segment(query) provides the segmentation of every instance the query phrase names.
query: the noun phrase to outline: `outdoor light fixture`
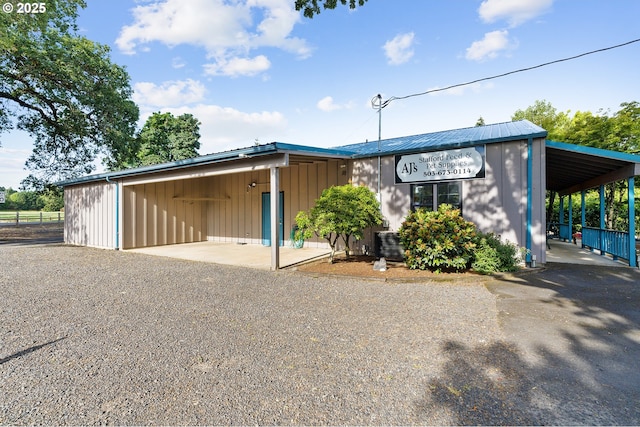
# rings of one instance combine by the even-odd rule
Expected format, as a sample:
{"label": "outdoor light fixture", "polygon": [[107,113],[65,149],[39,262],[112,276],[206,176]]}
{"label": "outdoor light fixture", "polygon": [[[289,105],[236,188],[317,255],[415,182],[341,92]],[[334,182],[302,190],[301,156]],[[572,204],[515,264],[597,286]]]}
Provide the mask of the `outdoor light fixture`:
{"label": "outdoor light fixture", "polygon": [[247,185],[247,192],[249,192],[252,188],[256,187],[257,183],[255,182],[251,182],[251,183]]}

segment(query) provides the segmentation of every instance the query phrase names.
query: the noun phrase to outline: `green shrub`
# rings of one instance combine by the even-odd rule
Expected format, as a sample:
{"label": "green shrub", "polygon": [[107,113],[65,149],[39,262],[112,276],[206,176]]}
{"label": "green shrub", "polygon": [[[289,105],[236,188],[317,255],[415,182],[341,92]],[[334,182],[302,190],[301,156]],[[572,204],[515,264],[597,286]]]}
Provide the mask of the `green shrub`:
{"label": "green shrub", "polygon": [[449,205],[444,204],[439,206],[438,211],[431,211],[424,209],[417,209],[408,215],[399,230],[400,241],[405,249],[406,264],[412,269],[431,270],[436,272],[447,271],[458,271],[468,269],[473,259],[473,252],[476,247],[477,232],[474,224],[463,219],[459,209],[454,209]]}
{"label": "green shrub", "polygon": [[482,274],[489,274],[497,272],[503,272],[516,271],[518,268],[518,247],[514,244],[508,242],[503,243],[498,236],[492,233],[479,233],[477,237],[477,248],[472,266],[474,270]]}

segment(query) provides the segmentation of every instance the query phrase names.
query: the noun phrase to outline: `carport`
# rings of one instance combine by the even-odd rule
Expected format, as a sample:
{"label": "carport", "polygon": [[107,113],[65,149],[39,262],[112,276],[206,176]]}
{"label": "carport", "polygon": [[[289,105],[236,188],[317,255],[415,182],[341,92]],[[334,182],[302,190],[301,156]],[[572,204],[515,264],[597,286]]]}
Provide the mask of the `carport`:
{"label": "carport", "polygon": [[[351,154],[337,149],[326,149],[273,142],[266,144],[202,156],[191,159],[88,176],[58,183],[65,187],[65,243],[112,249],[130,249],[163,246],[174,248],[176,244],[208,242],[270,246],[271,269],[280,268],[280,247],[291,244],[288,240],[297,212],[308,209],[324,190],[333,185],[342,185],[348,182],[347,161]],[[319,240],[307,242],[306,247],[322,248],[324,244]]]}
{"label": "carport", "polygon": [[[565,216],[564,202],[566,197],[576,193],[581,193],[581,223],[582,229],[581,246],[596,251],[600,251],[600,255],[610,254],[614,260],[620,258],[626,260],[631,267],[638,267],[636,250],[635,209],[635,176],[640,174],[640,155],[629,154],[589,147],[546,140],[546,172],[547,190],[558,192],[560,199],[559,226],[559,236],[561,240],[569,241],[573,239],[572,204],[568,202],[568,211]],[[628,230],[610,230],[605,227],[605,185],[616,181],[626,181],[627,185]],[[586,227],[585,199],[586,190],[598,189],[600,198],[600,227]]]}

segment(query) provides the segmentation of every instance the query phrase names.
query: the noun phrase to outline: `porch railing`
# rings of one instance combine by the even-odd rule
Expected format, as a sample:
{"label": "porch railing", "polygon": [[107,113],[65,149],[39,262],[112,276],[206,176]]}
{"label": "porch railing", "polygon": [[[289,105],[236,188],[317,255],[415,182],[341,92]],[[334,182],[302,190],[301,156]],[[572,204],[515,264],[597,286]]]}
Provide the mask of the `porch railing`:
{"label": "porch railing", "polygon": [[601,229],[597,228],[585,227],[582,230],[582,245],[592,249],[599,250],[603,253],[609,253],[615,258],[617,257],[628,260],[630,259],[629,249],[630,247],[630,238],[629,233],[621,231]]}
{"label": "porch railing", "polygon": [[569,225],[567,224],[558,224],[559,232],[559,238],[568,241],[570,241],[572,238]]}

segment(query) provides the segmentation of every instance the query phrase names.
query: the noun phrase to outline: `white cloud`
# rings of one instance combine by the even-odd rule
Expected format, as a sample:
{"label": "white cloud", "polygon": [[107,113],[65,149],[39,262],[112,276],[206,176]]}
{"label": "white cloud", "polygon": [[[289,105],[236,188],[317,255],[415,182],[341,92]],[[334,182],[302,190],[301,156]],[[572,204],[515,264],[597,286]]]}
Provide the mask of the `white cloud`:
{"label": "white cloud", "polygon": [[515,27],[544,13],[552,6],[554,0],[484,0],[478,10],[481,19],[487,23],[492,23],[503,19],[508,22],[511,27]]}
{"label": "white cloud", "polygon": [[134,20],[132,24],[122,28],[116,43],[119,49],[126,54],[133,54],[148,47],[152,42],[158,42],[170,47],[185,44],[202,47],[206,50],[208,57],[224,62],[236,56],[246,56],[250,50],[263,47],[275,47],[292,53],[304,58],[310,56],[311,50],[304,40],[290,36],[296,23],[300,21],[300,14],[296,12],[290,0],[236,0],[231,2],[224,0],[166,0],[147,4],[139,5],[132,9]]}
{"label": "white cloud", "polygon": [[201,146],[200,153],[205,154],[223,151],[231,149],[251,146],[257,138],[262,142],[270,142],[278,138],[287,129],[287,122],[285,116],[281,113],[276,111],[244,112],[233,108],[214,105],[200,104],[192,107],[169,108],[162,111],[170,112],[175,115],[179,115],[187,113],[193,114],[200,122]]}
{"label": "white cloud", "polygon": [[320,100],[316,103],[317,108],[324,112],[328,112],[345,109],[349,109],[353,108],[353,103],[351,102],[344,104],[336,104],[332,96],[326,96]]}
{"label": "white cloud", "polygon": [[204,65],[205,74],[212,75],[224,75],[233,77],[242,76],[253,76],[269,69],[271,64],[267,57],[263,55],[260,55],[254,58],[234,58],[227,60],[221,60],[216,63]]}
{"label": "white cloud", "polygon": [[509,34],[507,30],[497,30],[485,34],[484,38],[482,40],[473,42],[471,46],[467,48],[465,57],[469,60],[480,61],[497,57],[500,52],[513,49],[518,45],[514,42],[510,42],[509,38]]}
{"label": "white cloud", "polygon": [[139,82],[133,85],[134,92],[133,97],[133,101],[142,106],[153,107],[164,107],[195,103],[201,101],[204,97],[206,90],[202,83],[191,79],[180,81],[171,81],[163,82],[160,86],[150,82]]}
{"label": "white cloud", "polygon": [[172,60],[172,68],[176,69],[180,69],[185,67],[186,66],[186,62],[180,57],[174,57]]}
{"label": "white cloud", "polygon": [[392,65],[398,65],[406,62],[413,57],[414,53],[413,49],[414,39],[414,34],[412,31],[411,33],[401,34],[398,35],[384,44],[383,49],[388,60],[388,63]]}

